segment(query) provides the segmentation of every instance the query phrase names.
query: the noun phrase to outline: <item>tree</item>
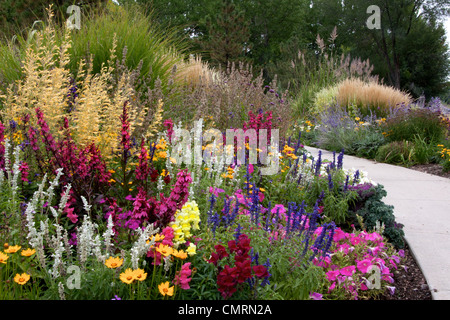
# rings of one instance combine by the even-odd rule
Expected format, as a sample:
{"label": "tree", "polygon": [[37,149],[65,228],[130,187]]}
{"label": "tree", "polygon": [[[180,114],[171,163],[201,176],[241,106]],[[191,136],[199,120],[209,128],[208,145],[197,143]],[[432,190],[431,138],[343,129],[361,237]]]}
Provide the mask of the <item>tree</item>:
{"label": "tree", "polygon": [[[450,12],[450,0],[375,0],[367,1],[353,0],[339,1],[335,0],[331,1],[315,0],[313,4],[318,18],[317,25],[321,28],[327,28],[331,30],[334,26],[338,26],[339,37],[337,42],[345,50],[351,52],[353,56],[358,56],[364,59],[370,58],[375,67],[374,72],[382,77],[389,84],[399,89],[412,90],[413,95],[426,94],[436,94],[443,88],[442,84],[448,74],[448,49],[445,43],[445,32],[438,20]],[[380,10],[380,24],[379,28],[370,29],[366,23],[372,13],[367,10],[370,5],[376,5]],[[330,9],[341,14],[331,14]],[[424,38],[425,33],[430,37]]]}
{"label": "tree", "polygon": [[66,13],[67,7],[74,4],[82,7],[83,8],[94,8],[99,5],[108,1],[106,0],[32,0],[2,0],[0,3],[0,39],[11,39],[11,37],[17,33],[26,36],[27,30],[32,27],[34,21],[41,20],[45,20],[46,10],[51,4],[56,14],[56,18],[59,23],[63,23],[69,17]]}
{"label": "tree", "polygon": [[220,12],[214,17],[207,19],[207,34],[206,39],[201,39],[201,45],[209,55],[212,61],[223,69],[226,69],[230,62],[234,62],[238,60],[242,61],[245,54],[249,49],[248,42],[250,33],[249,32],[248,24],[242,12],[237,12],[235,5],[229,0],[223,0]]}

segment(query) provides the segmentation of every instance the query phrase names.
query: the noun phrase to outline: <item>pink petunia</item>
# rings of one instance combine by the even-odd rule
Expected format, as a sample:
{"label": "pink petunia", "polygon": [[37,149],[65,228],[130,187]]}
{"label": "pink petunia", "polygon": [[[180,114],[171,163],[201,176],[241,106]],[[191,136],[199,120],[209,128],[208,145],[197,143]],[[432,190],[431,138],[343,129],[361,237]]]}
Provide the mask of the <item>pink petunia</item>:
{"label": "pink petunia", "polygon": [[340,269],[340,273],[345,276],[352,276],[355,271],[355,266],[351,265],[353,266],[348,266]]}
{"label": "pink petunia", "polygon": [[340,275],[340,271],[338,270],[331,270],[326,273],[327,279],[327,280],[331,282],[331,281],[335,281],[336,280],[338,275]]}
{"label": "pink petunia", "polygon": [[322,294],[314,292],[310,293],[310,298],[314,300],[323,300],[322,298]]}
{"label": "pink petunia", "polygon": [[363,273],[367,273],[369,268],[372,266],[371,260],[367,259],[363,259],[365,260],[357,261],[357,269]]}
{"label": "pink petunia", "polygon": [[333,236],[333,241],[336,242],[341,241],[339,240],[345,239],[346,235],[346,234],[342,229],[338,228],[336,228]]}

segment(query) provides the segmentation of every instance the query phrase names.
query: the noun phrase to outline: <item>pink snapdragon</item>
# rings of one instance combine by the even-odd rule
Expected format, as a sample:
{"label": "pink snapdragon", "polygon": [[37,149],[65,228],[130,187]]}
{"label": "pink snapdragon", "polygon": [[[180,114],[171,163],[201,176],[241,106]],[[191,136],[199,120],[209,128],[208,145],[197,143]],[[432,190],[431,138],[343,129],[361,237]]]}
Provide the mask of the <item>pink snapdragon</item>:
{"label": "pink snapdragon", "polygon": [[190,268],[191,264],[192,263],[188,262],[182,265],[181,270],[176,272],[175,279],[174,277],[173,283],[180,286],[180,288],[185,290],[190,289],[189,282],[193,279],[191,278],[190,278],[192,274],[192,270]]}

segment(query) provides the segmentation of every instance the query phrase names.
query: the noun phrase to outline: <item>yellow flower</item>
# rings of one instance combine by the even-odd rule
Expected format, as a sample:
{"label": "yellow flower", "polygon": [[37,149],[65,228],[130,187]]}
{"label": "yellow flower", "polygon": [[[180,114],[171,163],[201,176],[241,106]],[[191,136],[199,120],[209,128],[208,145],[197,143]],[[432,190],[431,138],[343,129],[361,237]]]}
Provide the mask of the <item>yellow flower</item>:
{"label": "yellow flower", "polygon": [[157,234],[153,236],[152,235],[150,239],[156,241],[154,242],[158,242],[164,240],[165,236],[166,235],[160,235],[159,233]]}
{"label": "yellow flower", "polygon": [[123,263],[123,259],[118,257],[110,257],[105,261],[105,265],[109,268],[112,269],[120,267]]}
{"label": "yellow flower", "polygon": [[139,281],[144,281],[146,279],[147,275],[147,274],[143,269],[139,269],[139,268],[135,270],[134,271],[135,279]]}
{"label": "yellow flower", "polygon": [[127,284],[131,284],[136,278],[135,276],[135,272],[131,269],[129,268],[124,271],[126,272],[122,272],[120,275],[120,280],[125,283]]}
{"label": "yellow flower", "polygon": [[190,243],[188,249],[187,247],[186,251],[190,256],[192,256],[196,254],[196,245],[192,243]]}
{"label": "yellow flower", "polygon": [[162,255],[167,257],[168,256],[172,254],[173,250],[172,248],[167,245],[160,244],[159,247],[156,248],[156,251],[160,253]]}
{"label": "yellow flower", "polygon": [[359,117],[355,117],[356,122],[357,121],[360,121],[360,118]]}
{"label": "yellow flower", "polygon": [[115,170],[111,169],[107,171],[112,174],[115,173]]}
{"label": "yellow flower", "polygon": [[170,287],[170,283],[167,281],[158,285],[159,292],[164,296],[169,295],[167,296],[171,296],[173,295],[174,287]]}
{"label": "yellow flower", "polygon": [[7,253],[14,253],[21,249],[21,246],[17,245],[13,246],[10,246],[6,249],[4,250],[6,254]]}
{"label": "yellow flower", "polygon": [[24,274],[16,274],[15,278],[14,276],[14,281],[19,284],[22,285],[26,284],[30,279],[30,275],[26,273],[22,273]]}
{"label": "yellow flower", "polygon": [[21,253],[22,256],[28,257],[34,254],[35,254],[36,250],[34,249],[33,249],[27,248],[29,249],[22,250]]}
{"label": "yellow flower", "polygon": [[116,181],[113,179],[111,179],[107,182],[111,183],[115,183]]}
{"label": "yellow flower", "polygon": [[163,151],[162,151],[158,153],[158,157],[162,158],[166,158],[167,156],[167,152]]}
{"label": "yellow flower", "polygon": [[8,255],[2,252],[0,252],[0,263],[6,264],[6,260],[10,257]]}

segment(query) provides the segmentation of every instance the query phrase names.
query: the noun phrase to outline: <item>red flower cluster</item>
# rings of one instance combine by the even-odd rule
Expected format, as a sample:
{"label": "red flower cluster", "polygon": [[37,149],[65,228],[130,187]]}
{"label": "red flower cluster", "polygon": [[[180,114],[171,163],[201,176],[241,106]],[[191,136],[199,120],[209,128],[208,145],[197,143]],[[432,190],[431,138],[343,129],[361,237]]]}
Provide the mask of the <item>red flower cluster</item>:
{"label": "red flower cluster", "polygon": [[110,205],[107,209],[106,219],[111,213],[113,216],[113,220],[116,227],[127,227],[131,229],[135,229],[139,227],[144,227],[145,224],[150,224],[155,223],[155,227],[164,228],[172,221],[177,210],[181,209],[188,199],[189,193],[189,185],[192,180],[187,170],[182,170],[177,175],[177,180],[171,191],[170,195],[166,197],[161,192],[159,201],[154,197],[148,195],[144,188],[140,188],[135,198],[128,196],[126,199],[133,201],[133,209],[130,211],[122,212],[115,201],[110,200]]}
{"label": "red flower cluster", "polygon": [[[92,143],[80,149],[71,137],[69,127],[69,121],[65,117],[62,129],[64,135],[62,139],[55,141],[44,118],[43,112],[38,108],[36,108],[36,114],[40,131],[36,128],[30,127],[28,131],[31,146],[34,152],[37,163],[42,172],[45,173],[49,171],[55,174],[58,168],[63,168],[63,173],[61,180],[63,186],[71,183],[77,202],[81,202],[80,195],[88,196],[94,194],[101,194],[109,185],[110,174],[106,169],[106,164],[103,160],[99,149]],[[46,153],[46,159],[43,158],[38,137],[41,137]],[[81,207],[77,205],[76,208]],[[24,167],[24,173],[26,168]]]}
{"label": "red flower cluster", "polygon": [[163,124],[167,129],[168,136],[170,144],[172,141],[172,137],[174,132],[173,127],[174,125],[172,119],[166,119]]}
{"label": "red flower cluster", "polygon": [[172,221],[176,211],[181,209],[188,199],[189,193],[189,186],[192,181],[190,174],[186,169],[178,172],[177,176],[177,180],[173,188],[169,197],[165,197],[161,192],[160,197],[161,200],[157,202],[158,211],[158,221],[160,226],[166,226]]}
{"label": "red flower cluster", "polygon": [[216,252],[213,252],[208,262],[217,266],[219,261],[230,256],[234,255],[234,266],[232,267],[227,264],[222,268],[219,267],[220,271],[217,277],[218,290],[225,299],[229,298],[236,292],[239,285],[256,276],[258,278],[267,278],[269,275],[267,268],[262,265],[258,265],[252,266],[252,261],[249,253],[251,249],[250,242],[251,239],[245,234],[241,234],[238,239],[238,241],[232,240],[228,242],[228,251],[220,244],[215,246]]}
{"label": "red flower cluster", "polygon": [[267,144],[270,144],[271,140],[272,118],[272,111],[266,111],[265,113],[259,112],[258,115],[253,114],[250,110],[248,114],[249,118],[249,121],[245,122],[243,126],[244,130],[245,131],[249,129],[253,129],[257,132],[258,140],[259,138],[259,129],[267,129]]}

